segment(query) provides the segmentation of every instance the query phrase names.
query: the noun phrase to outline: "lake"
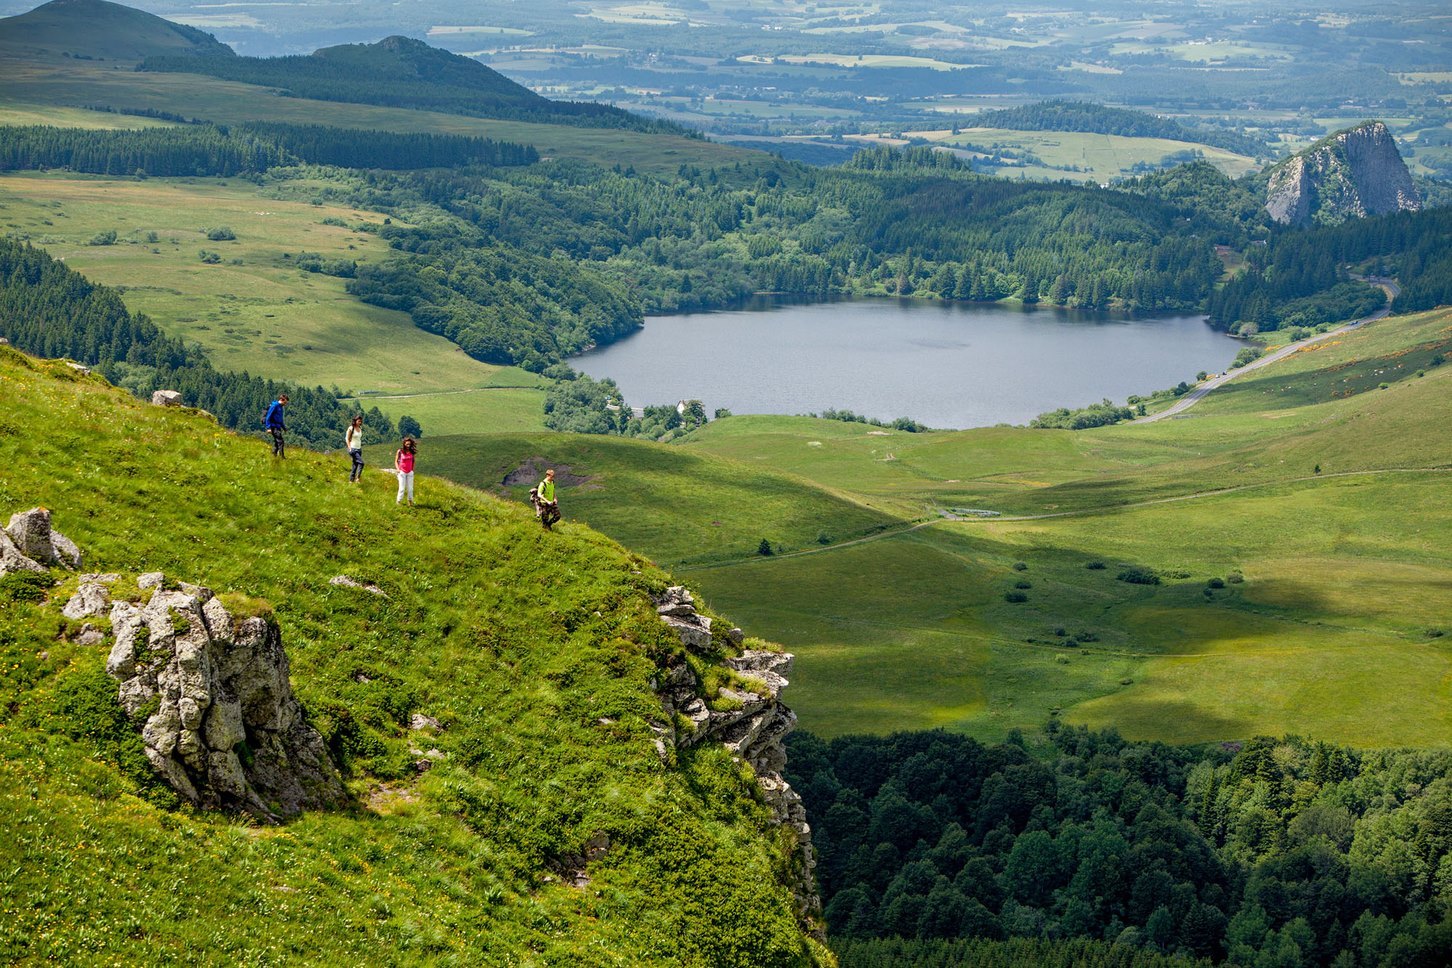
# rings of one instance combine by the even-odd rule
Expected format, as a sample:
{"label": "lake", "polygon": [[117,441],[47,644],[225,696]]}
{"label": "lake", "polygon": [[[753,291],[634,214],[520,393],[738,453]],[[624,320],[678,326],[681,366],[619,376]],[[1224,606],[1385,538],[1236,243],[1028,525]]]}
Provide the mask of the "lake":
{"label": "lake", "polygon": [[637,406],[700,398],[709,413],[722,406],[736,413],[803,414],[835,407],[886,420],[905,415],[934,428],[957,428],[1024,423],[1048,409],[1082,406],[1108,397],[1116,402],[1192,379],[1198,371],[1223,371],[1243,344],[1211,329],[1199,315],[1125,319],[1046,309],[882,299],[793,304],[762,298],[742,310],[648,317],[643,331],[570,360],[575,368],[593,377],[615,379],[628,403]]}

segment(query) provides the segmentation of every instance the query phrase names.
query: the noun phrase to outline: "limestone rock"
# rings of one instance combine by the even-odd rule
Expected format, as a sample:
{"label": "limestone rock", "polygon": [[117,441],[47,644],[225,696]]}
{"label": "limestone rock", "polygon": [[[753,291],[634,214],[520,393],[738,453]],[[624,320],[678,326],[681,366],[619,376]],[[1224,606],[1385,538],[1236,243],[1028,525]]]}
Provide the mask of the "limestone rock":
{"label": "limestone rock", "polygon": [[416,712],[410,715],[409,728],[413,731],[420,731],[428,729],[437,731],[441,729],[441,724],[439,720],[433,717],[420,713]]}
{"label": "limestone rock", "polygon": [[82,576],[81,583],[76,593],[72,595],[62,610],[62,614],[69,619],[77,619],[101,615],[108,611],[110,606],[110,592],[108,586],[120,577],[115,574],[92,574]]}
{"label": "limestone rock", "polygon": [[22,553],[6,531],[0,528],[0,575],[23,571],[42,572],[46,571],[45,566]]}
{"label": "limestone rock", "polygon": [[663,621],[673,629],[687,649],[699,653],[709,652],[711,644],[711,619],[698,613],[695,608],[692,594],[683,586],[674,586],[667,589],[656,601],[657,611]]}
{"label": "limestone rock", "polygon": [[[725,708],[713,710],[699,693],[697,677],[684,662],[665,668],[654,682],[668,721],[652,729],[658,734],[655,743],[663,765],[671,765],[667,737],[678,750],[710,741],[719,742],[753,769],[764,799],[777,822],[793,830],[798,846],[795,893],[803,915],[815,915],[821,911],[813,880],[814,860],[810,829],[800,797],[781,775],[787,761],[783,739],[796,727],[796,714],[779,699],[792,671],[793,655],[763,650],[750,650],[724,661],[744,681],[741,688],[723,688],[719,694]],[[673,586],[655,600],[658,616],[677,633],[688,650],[703,651],[710,643],[710,619],[697,613],[689,590]],[[727,639],[738,644],[745,639],[740,629],[733,629]]]}
{"label": "limestone rock", "polygon": [[1336,133],[1273,167],[1268,173],[1266,210],[1276,222],[1296,225],[1335,224],[1345,220],[1420,208],[1420,198],[1390,132],[1381,121],[1373,121]]}
{"label": "limestone rock", "polygon": [[322,737],[307,721],[290,688],[287,659],[277,627],[261,617],[238,620],[204,587],[187,584],[167,590],[157,573],[146,604],[118,601],[110,607],[114,642],[105,668],[119,682],[118,701],[140,728],[148,760],[159,775],[188,800],[207,807],[241,808],[269,820],[340,802],[345,794]]}
{"label": "limestone rock", "polygon": [[363,582],[346,575],[338,575],[328,580],[331,586],[344,587],[361,590],[377,596],[388,598],[387,594],[379,587],[373,583]]}
{"label": "limestone rock", "polygon": [[168,407],[174,407],[181,406],[183,402],[182,394],[174,390],[157,390],[152,395],[151,401],[153,405]]}
{"label": "limestone rock", "polygon": [[0,534],[0,574],[21,571],[42,571],[51,566],[75,569],[80,567],[82,555],[76,545],[63,535],[51,529],[51,512],[41,506],[30,510],[14,514]]}

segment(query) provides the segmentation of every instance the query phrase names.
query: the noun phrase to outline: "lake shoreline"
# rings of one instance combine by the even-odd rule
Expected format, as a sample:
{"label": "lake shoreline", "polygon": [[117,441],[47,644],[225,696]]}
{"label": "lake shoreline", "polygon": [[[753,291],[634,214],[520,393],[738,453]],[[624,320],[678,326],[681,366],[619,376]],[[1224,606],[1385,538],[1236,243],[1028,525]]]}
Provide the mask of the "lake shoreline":
{"label": "lake shoreline", "polygon": [[1222,371],[1243,344],[1211,328],[1200,314],[1132,318],[1051,307],[916,300],[904,296],[807,300],[790,297],[756,297],[741,308],[645,317],[647,325],[628,336],[572,358],[571,365],[594,378],[614,378],[628,402],[638,405],[700,399],[709,413],[720,407],[736,413],[803,414],[842,409],[887,422],[905,416],[929,427],[958,429],[1028,422],[1040,412],[1142,394],[1190,380],[1197,371]]}

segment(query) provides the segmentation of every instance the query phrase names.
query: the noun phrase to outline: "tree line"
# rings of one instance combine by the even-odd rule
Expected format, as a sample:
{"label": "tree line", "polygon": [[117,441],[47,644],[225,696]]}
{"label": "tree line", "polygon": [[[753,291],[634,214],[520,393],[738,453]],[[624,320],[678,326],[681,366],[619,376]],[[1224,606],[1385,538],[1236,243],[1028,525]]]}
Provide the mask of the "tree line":
{"label": "tree line", "polygon": [[[264,411],[284,391],[290,396],[287,418],[290,436],[318,449],[336,448],[353,411],[332,392],[215,369],[198,346],[164,334],[147,316],[129,312],[114,289],[92,283],[41,250],[0,235],[0,333],[17,348],[36,356],[70,359],[91,366],[112,382],[147,400],[156,389],[179,390],[186,404],[212,413],[221,425],[239,431],[260,433]],[[394,424],[375,406],[364,415],[367,428],[388,438],[394,434]]]}
{"label": "tree line", "polygon": [[1237,332],[1271,330],[1292,325],[1310,325],[1350,318],[1381,306],[1381,291],[1350,278],[1345,266],[1365,263],[1373,274],[1396,275],[1404,290],[1392,306],[1396,312],[1409,312],[1452,303],[1452,253],[1446,242],[1452,235],[1452,209],[1431,209],[1347,221],[1335,226],[1282,231],[1273,236],[1267,244],[1251,245],[1245,253],[1246,268],[1209,296],[1206,308],[1213,324]]}
{"label": "tree line", "polygon": [[158,176],[234,176],[245,173],[264,173],[275,167],[314,164],[387,169],[481,165],[498,166],[531,165],[539,159],[533,146],[455,135],[386,132],[307,125],[255,122],[231,127],[206,124],[131,130],[90,130],[44,126],[0,127],[0,170],[59,169],[116,176],[142,174]]}
{"label": "tree line", "polygon": [[1452,751],[1360,751],[1292,737],[1196,748],[1127,742],[1115,734],[1050,724],[1046,749],[1029,750],[1016,735],[994,747],[943,731],[825,740],[799,734],[791,743],[788,777],[805,801],[819,855],[818,874],[830,936],[850,942],[899,937],[940,953],[962,938],[1108,941],[1116,948],[1251,965],[1440,966],[1452,941]]}

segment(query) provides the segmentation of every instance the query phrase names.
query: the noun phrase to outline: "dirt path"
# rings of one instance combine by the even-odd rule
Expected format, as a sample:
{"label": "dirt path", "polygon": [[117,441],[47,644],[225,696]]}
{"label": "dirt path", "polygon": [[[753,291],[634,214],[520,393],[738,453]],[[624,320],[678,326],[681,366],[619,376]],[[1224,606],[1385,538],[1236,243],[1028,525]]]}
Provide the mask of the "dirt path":
{"label": "dirt path", "polygon": [[1401,292],[1398,285],[1390,279],[1372,277],[1367,280],[1379,286],[1387,293],[1388,301],[1385,308],[1367,317],[1350,322],[1333,330],[1292,343],[1237,369],[1230,370],[1199,385],[1166,410],[1133,421],[1132,426],[1143,425],[1178,416],[1215,389],[1236,378],[1270,365],[1283,359],[1308,346],[1343,335],[1359,327],[1365,323],[1384,318],[1389,314],[1391,301]]}

